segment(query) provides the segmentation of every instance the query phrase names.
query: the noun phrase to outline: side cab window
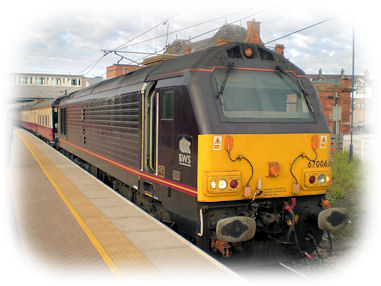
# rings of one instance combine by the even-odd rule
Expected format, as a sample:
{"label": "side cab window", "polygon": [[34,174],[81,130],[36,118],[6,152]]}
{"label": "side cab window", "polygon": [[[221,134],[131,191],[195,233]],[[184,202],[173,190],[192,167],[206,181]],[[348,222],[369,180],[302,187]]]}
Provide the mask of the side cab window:
{"label": "side cab window", "polygon": [[166,90],[161,90],[159,96],[160,100],[159,104],[160,112],[160,144],[170,148],[174,147],[173,146],[173,134],[174,130],[175,110],[175,91],[172,89],[168,89]]}

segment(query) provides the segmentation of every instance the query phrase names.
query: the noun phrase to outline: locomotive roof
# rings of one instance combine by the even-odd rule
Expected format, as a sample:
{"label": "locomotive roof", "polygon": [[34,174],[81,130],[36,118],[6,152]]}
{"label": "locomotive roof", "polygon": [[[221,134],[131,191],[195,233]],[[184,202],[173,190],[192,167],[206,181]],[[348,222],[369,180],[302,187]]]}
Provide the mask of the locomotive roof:
{"label": "locomotive roof", "polygon": [[[245,43],[232,42],[221,46],[215,46],[199,51],[185,55],[176,57],[138,70],[133,71],[124,75],[106,80],[83,89],[73,92],[68,99],[72,99],[81,97],[106,90],[128,86],[165,78],[179,76],[192,69],[211,69],[215,66],[227,66],[232,59],[226,54],[228,50],[237,46],[250,47],[254,50],[260,49],[266,53],[272,55],[273,61],[286,63],[290,63],[285,58],[268,49],[261,45]],[[264,61],[259,56],[254,59],[259,64]]]}
{"label": "locomotive roof", "polygon": [[67,95],[63,95],[58,97],[45,100],[42,101],[37,103],[31,103],[22,107],[21,109],[35,109],[48,106],[52,106],[51,107],[56,103],[63,99],[63,98],[69,96]]}

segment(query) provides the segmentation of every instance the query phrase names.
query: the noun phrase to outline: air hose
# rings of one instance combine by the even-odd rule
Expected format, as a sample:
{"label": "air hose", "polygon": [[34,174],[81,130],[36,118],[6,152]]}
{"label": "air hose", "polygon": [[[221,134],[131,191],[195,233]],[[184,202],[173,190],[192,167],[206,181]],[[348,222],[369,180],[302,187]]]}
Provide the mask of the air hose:
{"label": "air hose", "polygon": [[297,179],[293,173],[292,169],[295,162],[300,158],[306,158],[310,162],[314,162],[316,161],[318,156],[316,151],[314,148],[313,150],[315,154],[315,158],[314,159],[310,159],[306,154],[302,153],[297,156],[293,161],[290,167],[290,172],[296,183],[297,184],[298,184],[298,180]]}
{"label": "air hose", "polygon": [[254,172],[253,166],[252,165],[250,161],[250,160],[245,157],[241,155],[239,155],[234,159],[231,158],[230,151],[228,150],[226,150],[229,158],[231,162],[241,161],[242,159],[246,161],[247,161],[250,166],[251,170],[251,175],[248,181],[245,186],[245,187],[249,187],[249,184],[253,176]]}

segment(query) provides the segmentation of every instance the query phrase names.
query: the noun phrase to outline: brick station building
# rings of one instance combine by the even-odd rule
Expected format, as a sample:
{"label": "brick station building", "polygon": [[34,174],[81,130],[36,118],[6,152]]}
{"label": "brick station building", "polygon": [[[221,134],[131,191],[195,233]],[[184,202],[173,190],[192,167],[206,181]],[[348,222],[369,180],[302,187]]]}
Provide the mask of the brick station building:
{"label": "brick station building", "polygon": [[319,94],[330,130],[332,134],[347,134],[350,132],[351,110],[351,99],[352,77],[344,74],[344,70],[342,70],[340,74],[329,74],[323,75],[321,68],[318,74],[314,75],[308,75],[309,78]]}

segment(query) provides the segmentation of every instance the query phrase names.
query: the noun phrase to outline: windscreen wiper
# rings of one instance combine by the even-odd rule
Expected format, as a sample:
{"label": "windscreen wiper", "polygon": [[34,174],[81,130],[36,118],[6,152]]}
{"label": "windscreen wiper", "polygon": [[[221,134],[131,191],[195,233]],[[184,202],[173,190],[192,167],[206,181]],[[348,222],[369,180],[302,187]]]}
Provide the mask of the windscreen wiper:
{"label": "windscreen wiper", "polygon": [[218,88],[218,92],[221,96],[223,93],[223,91],[225,87],[229,74],[233,66],[232,64],[229,64],[223,81],[219,89]]}
{"label": "windscreen wiper", "polygon": [[220,102],[223,114],[224,112],[224,104],[222,95],[228,78],[230,72],[233,66],[233,64],[229,64],[224,78],[220,87],[219,85],[216,77],[214,76],[216,82],[217,92],[217,97]]}
{"label": "windscreen wiper", "polygon": [[299,86],[311,110],[313,113],[313,108],[310,102],[307,91],[305,89],[298,78],[291,75],[289,74],[291,73],[286,72],[282,67],[278,66],[275,68],[277,69],[285,75],[286,75],[298,86]]}

